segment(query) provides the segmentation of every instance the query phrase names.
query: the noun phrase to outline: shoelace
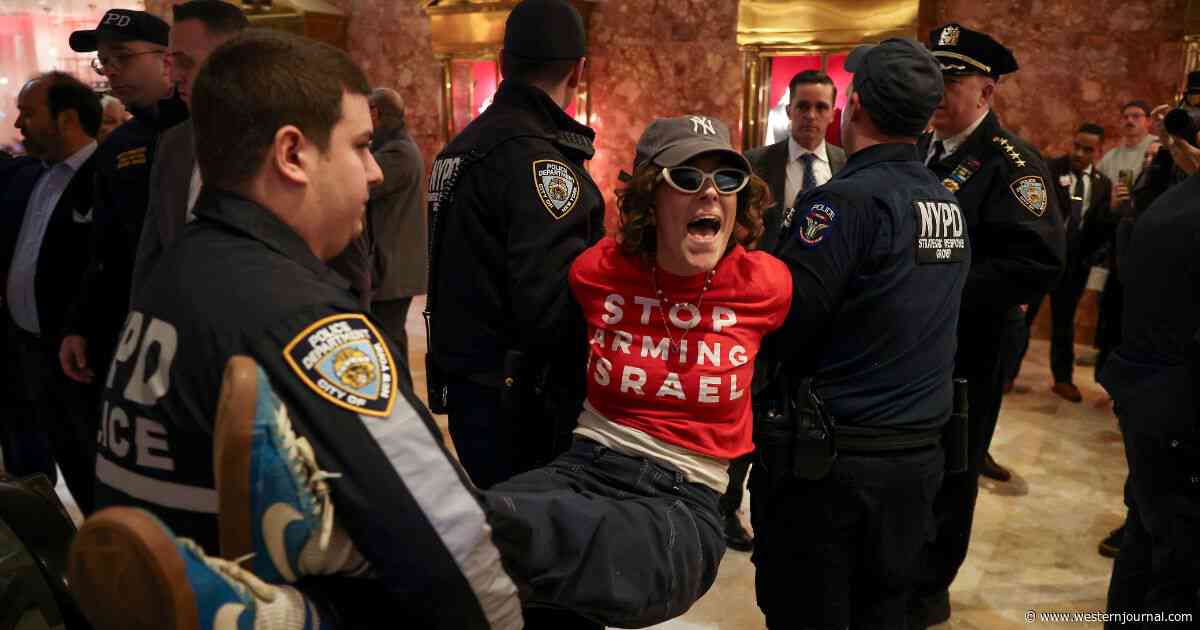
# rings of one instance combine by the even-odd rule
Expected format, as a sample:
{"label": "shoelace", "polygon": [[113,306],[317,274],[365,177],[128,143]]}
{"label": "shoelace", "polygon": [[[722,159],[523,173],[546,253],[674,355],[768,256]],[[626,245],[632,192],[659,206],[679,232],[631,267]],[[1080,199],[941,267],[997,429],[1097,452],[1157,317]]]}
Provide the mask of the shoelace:
{"label": "shoelace", "polygon": [[271,603],[275,601],[278,591],[242,567],[238,564],[253,556],[253,554],[232,561],[211,557],[205,554],[202,548],[193,541],[185,538],[179,538],[178,543],[195,554],[199,558],[211,569],[223,575],[238,594],[245,599],[256,599]]}
{"label": "shoelace", "polygon": [[321,520],[321,526],[318,542],[319,549],[323,552],[328,549],[333,531],[333,514],[330,491],[326,480],[340,478],[341,474],[327,472],[319,469],[312,446],[306,438],[296,436],[293,430],[285,406],[279,403],[276,418],[277,430],[282,439],[282,447],[286,453],[290,469],[294,477],[303,481],[315,499],[310,512]]}

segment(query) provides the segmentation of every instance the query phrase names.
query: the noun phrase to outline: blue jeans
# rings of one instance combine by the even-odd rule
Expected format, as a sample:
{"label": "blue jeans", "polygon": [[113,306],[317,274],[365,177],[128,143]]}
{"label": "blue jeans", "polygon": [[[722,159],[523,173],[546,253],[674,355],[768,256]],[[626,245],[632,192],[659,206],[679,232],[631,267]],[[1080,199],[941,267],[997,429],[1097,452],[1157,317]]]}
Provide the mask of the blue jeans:
{"label": "blue jeans", "polygon": [[642,627],[662,622],[686,612],[712,585],[726,546],[717,512],[718,493],[703,485],[687,482],[681,472],[646,458],[628,456],[577,436],[571,448],[545,467],[523,473],[484,492],[494,538],[510,574],[517,582],[525,604],[567,609],[609,626]]}

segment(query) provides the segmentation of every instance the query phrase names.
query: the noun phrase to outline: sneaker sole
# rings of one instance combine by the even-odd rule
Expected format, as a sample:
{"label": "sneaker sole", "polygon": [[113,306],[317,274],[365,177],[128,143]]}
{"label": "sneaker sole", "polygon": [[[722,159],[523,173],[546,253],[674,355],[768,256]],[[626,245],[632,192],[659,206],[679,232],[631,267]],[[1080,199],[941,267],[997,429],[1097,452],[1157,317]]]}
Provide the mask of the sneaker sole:
{"label": "sneaker sole", "polygon": [[222,557],[232,560],[253,553],[251,529],[251,449],[257,393],[258,372],[256,363],[247,356],[234,356],[228,362],[224,373],[215,422],[214,439],[214,472],[219,501],[219,544]]}
{"label": "sneaker sole", "polygon": [[198,613],[194,594],[187,576],[185,560],[181,556],[173,538],[156,519],[137,509],[116,507],[100,511],[87,520],[76,535],[71,547],[68,574],[71,589],[94,630],[199,630]]}

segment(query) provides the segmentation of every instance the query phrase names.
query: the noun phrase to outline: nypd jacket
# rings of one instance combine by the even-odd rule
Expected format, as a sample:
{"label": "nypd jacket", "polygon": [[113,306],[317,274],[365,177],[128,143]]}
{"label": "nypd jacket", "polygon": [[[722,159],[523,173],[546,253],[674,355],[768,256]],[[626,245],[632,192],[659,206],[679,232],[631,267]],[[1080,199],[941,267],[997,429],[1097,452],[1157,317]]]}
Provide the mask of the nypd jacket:
{"label": "nypd jacket", "polygon": [[94,212],[89,261],[84,279],[67,315],[65,334],[79,334],[89,339],[103,357],[110,351],[128,309],[134,260],[148,201],[150,174],[159,134],[187,118],[186,106],[177,97],[161,101],[155,108],[132,110],[133,118],[114,130],[98,148],[95,155]]}
{"label": "nypd jacket", "polygon": [[[1021,304],[1027,304],[1047,293],[1056,283],[1065,264],[1066,246],[1062,217],[1050,172],[1038,152],[1025,142],[1003,128],[994,112],[989,112],[981,123],[955,152],[929,167],[950,191],[954,193],[965,216],[972,245],[971,268],[963,296],[963,316],[973,316],[976,312],[993,316]],[[918,156],[926,157],[932,136],[926,135],[918,145]]]}
{"label": "nypd jacket", "polygon": [[[433,165],[429,186],[431,247],[431,274],[429,308],[431,314],[430,351],[433,362],[449,375],[465,376],[500,372],[506,350],[520,350],[533,357],[560,353],[569,337],[584,349],[582,318],[570,300],[567,277],[571,261],[603,235],[604,199],[582,164],[593,156],[594,131],[571,118],[540,89],[513,81],[503,81],[491,105],[444,149]],[[583,362],[582,354],[570,360],[577,368]]]}
{"label": "nypd jacket", "polygon": [[912,144],[880,144],[858,151],[828,183],[798,196],[793,215],[785,218],[784,231],[775,253],[791,268],[794,293],[791,311],[783,328],[771,338],[772,358],[803,375],[812,375],[817,392],[840,425],[874,430],[880,436],[938,429],[949,416],[952,405],[952,382],[960,301],[970,265],[972,245],[968,238],[964,217],[953,195],[922,165]]}
{"label": "nypd jacket", "polygon": [[239,197],[206,192],[196,210],[197,218],[165,254],[135,298],[106,382],[97,461],[97,505],[132,504],[151,510],[180,536],[193,537],[211,553],[216,551],[217,532],[213,466],[212,426],[224,365],[233,354],[251,355],[263,369],[289,410],[295,431],[311,440],[321,468],[344,475],[331,483],[337,517],[394,598],[386,606],[400,626],[418,628],[487,628],[506,615],[518,615],[515,588],[501,569],[479,501],[449,456],[428,413],[413,393],[396,350],[377,323],[359,309],[344,280],[313,255],[303,240],[266,209]]}

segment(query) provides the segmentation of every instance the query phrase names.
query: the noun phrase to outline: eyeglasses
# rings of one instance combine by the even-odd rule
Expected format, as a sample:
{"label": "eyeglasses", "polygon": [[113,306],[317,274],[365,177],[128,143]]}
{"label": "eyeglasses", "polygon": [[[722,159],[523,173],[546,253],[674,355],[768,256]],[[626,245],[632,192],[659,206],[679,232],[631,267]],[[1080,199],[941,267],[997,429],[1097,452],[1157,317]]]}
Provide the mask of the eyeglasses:
{"label": "eyeglasses", "polygon": [[102,59],[98,56],[92,60],[90,66],[97,73],[103,76],[111,72],[118,72],[134,57],[149,54],[163,54],[165,50],[153,50],[151,51],[119,54],[107,59]]}
{"label": "eyeglasses", "polygon": [[721,168],[711,172],[705,172],[698,168],[689,166],[678,166],[662,169],[660,177],[678,191],[690,194],[697,193],[704,187],[705,181],[711,180],[718,193],[727,195],[737,193],[745,187],[749,181],[750,176],[747,172],[733,168]]}

